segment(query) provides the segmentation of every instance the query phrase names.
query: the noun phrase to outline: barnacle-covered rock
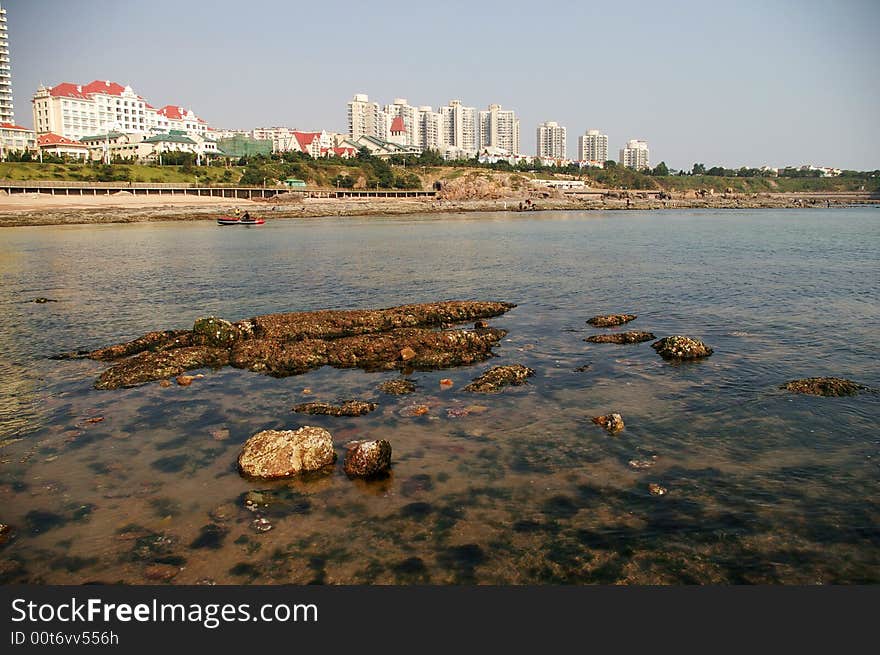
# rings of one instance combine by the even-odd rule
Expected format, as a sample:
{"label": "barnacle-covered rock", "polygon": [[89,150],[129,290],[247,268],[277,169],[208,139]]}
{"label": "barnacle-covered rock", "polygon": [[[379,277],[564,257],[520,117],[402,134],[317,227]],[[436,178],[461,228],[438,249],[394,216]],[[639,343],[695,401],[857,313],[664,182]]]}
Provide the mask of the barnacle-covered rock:
{"label": "barnacle-covered rock", "polygon": [[814,377],[808,378],[793,380],[781,386],[781,388],[798,393],[830,397],[855,395],[862,391],[867,390],[867,387],[846,379],[833,377]]}
{"label": "barnacle-covered rock", "polygon": [[319,402],[304,403],[296,405],[293,409],[294,412],[315,415],[348,416],[361,416],[371,412],[378,406],[374,403],[356,400],[348,400],[339,405],[335,405],[327,403]]}
{"label": "barnacle-covered rock", "polygon": [[392,450],[390,443],[385,439],[368,441],[355,441],[347,444],[344,462],[344,470],[347,475],[353,477],[370,477],[387,472],[390,467]]}
{"label": "barnacle-covered rock", "polygon": [[328,431],[317,427],[306,426],[296,430],[267,430],[259,432],[247,440],[239,456],[238,462],[241,472],[250,477],[262,479],[274,479],[292,476],[302,472],[317,471],[335,462],[337,457],[333,447],[332,436]]}
{"label": "barnacle-covered rock", "polygon": [[626,314],[610,314],[608,315],[603,315],[595,316],[587,320],[587,323],[596,327],[611,327],[621,325],[636,319],[638,315]]}
{"label": "barnacle-covered rock", "polygon": [[522,365],[516,364],[517,365],[502,366],[494,367],[474,380],[462,389],[468,391],[482,393],[496,393],[503,387],[509,385],[518,386],[526,384],[528,377],[534,375],[535,371]]}
{"label": "barnacle-covered rock", "polygon": [[416,389],[416,384],[409,380],[400,378],[401,379],[388,380],[379,385],[379,390],[390,395],[403,395],[413,393]]}
{"label": "barnacle-covered rock", "polygon": [[610,433],[614,434],[623,430],[625,426],[621,415],[617,413],[611,413],[611,414],[595,417],[592,418],[592,422],[602,427]]}
{"label": "barnacle-covered rock", "polygon": [[651,347],[655,349],[662,358],[670,360],[682,360],[706,357],[713,353],[713,349],[701,341],[690,337],[677,335],[663,338],[652,344]]}
{"label": "barnacle-covered rock", "polygon": [[628,344],[639,343],[655,339],[655,335],[651,332],[637,331],[624,332],[595,335],[585,338],[584,341],[592,343],[603,343]]}

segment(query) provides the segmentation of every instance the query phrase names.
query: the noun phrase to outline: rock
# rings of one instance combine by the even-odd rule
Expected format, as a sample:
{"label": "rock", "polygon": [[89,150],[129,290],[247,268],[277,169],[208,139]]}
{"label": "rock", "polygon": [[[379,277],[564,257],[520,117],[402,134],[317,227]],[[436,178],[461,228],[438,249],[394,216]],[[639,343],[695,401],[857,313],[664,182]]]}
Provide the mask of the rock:
{"label": "rock", "polygon": [[654,483],[648,483],[648,489],[650,494],[656,496],[661,496],[667,494],[667,489],[658,484]]}
{"label": "rock", "polygon": [[167,379],[162,379],[164,380],[160,380],[159,385],[160,387],[165,388],[171,387],[172,385],[171,381]]}
{"label": "rock", "polygon": [[419,404],[417,405],[411,405],[403,407],[399,410],[399,414],[404,417],[413,417],[426,415],[430,412],[430,408],[427,405]]}
{"label": "rock", "polygon": [[188,370],[209,367],[220,367],[229,363],[229,354],[227,350],[205,346],[194,346],[156,352],[143,352],[126,359],[103,372],[94,386],[103,390],[137,386],[147,382],[175,377]]}
{"label": "rock", "polygon": [[867,390],[869,388],[849,380],[835,377],[814,377],[809,378],[793,380],[781,386],[781,388],[798,393],[830,397],[855,395],[862,391]]}
{"label": "rock", "polygon": [[415,391],[416,385],[409,380],[403,379],[397,379],[384,382],[378,388],[384,393],[392,395],[403,395],[411,393]]}
{"label": "rock", "polygon": [[238,462],[241,472],[248,476],[263,479],[273,479],[287,477],[306,471],[317,471],[336,462],[336,455],[330,433],[322,428],[306,426],[296,430],[267,430],[257,433],[247,440],[239,457]]}
{"label": "rock", "polygon": [[621,325],[636,319],[638,315],[624,314],[610,314],[608,315],[603,315],[595,316],[587,320],[587,323],[596,327],[609,327]]}
{"label": "rock", "polygon": [[273,528],[272,524],[269,520],[264,517],[258,517],[251,522],[251,529],[256,532],[259,533],[267,532]]}
{"label": "rock", "polygon": [[144,572],[144,577],[149,580],[156,581],[167,581],[173,579],[180,571],[179,567],[166,564],[152,564],[145,567]]}
{"label": "rock", "polygon": [[356,400],[349,400],[339,405],[332,405],[327,403],[315,402],[298,404],[293,409],[294,412],[315,415],[348,416],[361,416],[371,412],[377,407],[376,403],[367,402]]}
{"label": "rock", "polygon": [[224,503],[214,508],[208,512],[209,517],[213,520],[219,523],[226,523],[233,519],[238,513],[236,506],[230,503]]}
{"label": "rock", "polygon": [[390,467],[392,450],[390,443],[386,439],[369,441],[355,441],[347,444],[344,462],[344,469],[346,474],[351,477],[369,477],[387,472]]}
{"label": "rock", "polygon": [[591,363],[587,363],[574,369],[573,368],[574,372],[585,372],[591,369],[592,365]]}
{"label": "rock", "polygon": [[215,347],[228,348],[241,338],[241,331],[238,327],[227,321],[221,318],[212,316],[198,319],[194,323],[192,334],[193,343],[197,345],[205,345]]}
{"label": "rock", "polygon": [[654,456],[649,460],[638,460],[634,459],[629,461],[628,464],[630,467],[636,470],[642,470],[653,467],[656,462],[656,456]]}
{"label": "rock", "polygon": [[365,370],[419,369],[428,370],[479,362],[492,356],[491,348],[508,333],[499,329],[436,331],[436,327],[503,314],[516,305],[508,303],[452,301],[417,305],[408,305],[379,310],[326,311],[263,315],[235,323],[212,317],[197,320],[192,331],[159,331],[149,333],[135,340],[89,352],[88,357],[104,361],[123,360],[102,374],[94,387],[104,389],[136,386],[149,381],[175,377],[191,369],[230,365],[276,376],[294,375],[327,365],[339,368],[361,368]]}
{"label": "rock", "polygon": [[453,407],[446,410],[448,418],[461,418],[469,415],[470,411],[465,407]]}
{"label": "rock", "polygon": [[223,441],[227,440],[230,436],[230,430],[227,428],[213,428],[209,430],[210,436],[216,441]]}
{"label": "rock", "polygon": [[474,325],[475,329],[488,329],[490,326],[488,322],[484,320],[477,320]]}
{"label": "rock", "polygon": [[439,385],[446,387],[450,387],[454,385],[453,380],[448,378],[445,378],[440,380]]}
{"label": "rock", "polygon": [[12,529],[10,525],[2,523],[0,523],[0,547],[7,542],[11,536],[12,532]]}
{"label": "rock", "polygon": [[593,423],[599,425],[612,434],[618,433],[624,429],[625,425],[621,415],[617,413],[612,413],[607,415],[595,417],[591,419]]}
{"label": "rock", "polygon": [[603,343],[626,344],[639,343],[655,339],[654,333],[639,331],[629,331],[627,332],[594,335],[584,339],[584,341],[592,343]]}
{"label": "rock", "polygon": [[187,386],[191,385],[195,377],[190,375],[181,375],[176,378],[177,384],[181,386]]}
{"label": "rock", "polygon": [[713,353],[713,349],[701,341],[690,337],[677,335],[663,338],[652,344],[651,347],[655,349],[662,358],[669,360],[683,360],[700,358],[709,356]]}
{"label": "rock", "polygon": [[535,374],[534,370],[522,365],[516,364],[517,365],[500,366],[492,368],[463,388],[464,391],[468,391],[482,393],[496,393],[503,387],[509,385],[518,386],[526,384],[526,379]]}
{"label": "rock", "polygon": [[33,303],[39,304],[43,304],[51,302],[57,302],[57,300],[47,298],[43,297],[37,297],[32,300]]}

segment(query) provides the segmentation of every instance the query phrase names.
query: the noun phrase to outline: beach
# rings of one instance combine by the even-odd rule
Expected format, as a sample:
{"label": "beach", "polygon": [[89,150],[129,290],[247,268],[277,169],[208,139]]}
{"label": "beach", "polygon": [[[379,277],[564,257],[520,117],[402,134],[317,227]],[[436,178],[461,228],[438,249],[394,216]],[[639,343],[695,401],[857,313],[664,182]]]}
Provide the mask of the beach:
{"label": "beach", "polygon": [[343,216],[398,215],[455,212],[519,211],[521,205],[527,210],[526,200],[530,201],[532,210],[619,210],[800,208],[838,206],[857,204],[877,204],[880,200],[867,193],[829,193],[719,194],[703,197],[674,194],[668,199],[642,198],[639,191],[607,190],[606,197],[585,199],[554,193],[545,198],[535,193],[498,198],[470,198],[453,200],[386,198],[351,199],[322,198],[276,201],[187,196],[121,194],[77,197],[36,193],[0,195],[0,227],[52,225],[214,220],[217,216],[232,214],[236,208],[267,219]]}

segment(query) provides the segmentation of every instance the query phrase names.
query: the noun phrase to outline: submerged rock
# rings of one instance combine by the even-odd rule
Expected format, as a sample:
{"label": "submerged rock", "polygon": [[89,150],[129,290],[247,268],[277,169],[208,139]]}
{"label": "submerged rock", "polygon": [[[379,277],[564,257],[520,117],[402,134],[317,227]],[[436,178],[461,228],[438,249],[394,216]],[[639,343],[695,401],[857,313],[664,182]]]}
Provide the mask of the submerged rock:
{"label": "submerged rock", "polygon": [[516,364],[517,365],[502,366],[494,367],[474,380],[462,389],[468,391],[482,393],[496,393],[503,387],[509,385],[518,386],[526,384],[527,378],[534,375],[535,371],[522,365]]}
{"label": "submerged rock", "polygon": [[230,365],[276,376],[294,375],[326,365],[342,368],[358,367],[367,370],[415,369],[429,370],[479,362],[491,356],[491,348],[507,334],[505,330],[495,329],[436,331],[438,326],[502,314],[516,305],[508,303],[451,301],[372,310],[300,312],[259,316],[235,324],[212,316],[197,320],[192,331],[172,331],[152,332],[132,341],[93,351],[87,356],[100,360],[123,360],[102,374],[95,386],[101,390],[135,386],[150,381],[170,378],[192,369]]}
{"label": "submerged rock", "polygon": [[591,419],[593,423],[599,425],[612,434],[622,431],[625,426],[621,415],[617,413],[612,413],[607,415],[595,417]]}
{"label": "submerged rock", "polygon": [[293,408],[293,412],[315,415],[348,416],[361,416],[373,411],[378,406],[374,403],[356,400],[348,400],[339,405],[335,405],[319,402],[304,403],[297,405]]}
{"label": "submerged rock", "polygon": [[611,327],[621,325],[636,319],[638,315],[624,314],[610,314],[608,315],[603,315],[595,316],[587,320],[587,323],[596,327]]}
{"label": "submerged rock", "polygon": [[44,297],[36,297],[38,298],[34,298],[31,302],[38,304],[43,304],[53,302],[57,302],[57,300],[51,299]]}
{"label": "submerged rock", "polygon": [[403,395],[413,393],[416,389],[415,383],[405,379],[397,379],[384,382],[379,386],[380,391],[387,394],[394,395]]}
{"label": "submerged rock", "polygon": [[652,344],[651,347],[655,349],[662,358],[670,360],[682,360],[706,357],[714,353],[713,349],[701,341],[690,337],[677,335],[663,338]]}
{"label": "submerged rock", "polygon": [[659,484],[653,483],[648,483],[648,489],[650,494],[656,496],[661,496],[667,494],[667,489]]}
{"label": "submerged rock", "polygon": [[390,468],[392,449],[390,443],[385,439],[369,441],[355,441],[346,445],[344,468],[346,474],[351,477],[368,477],[384,473]]}
{"label": "submerged rock", "polygon": [[793,380],[781,386],[781,388],[798,393],[830,397],[855,395],[862,391],[869,390],[867,387],[846,379],[833,377],[815,377],[809,378]]}
{"label": "submerged rock", "polygon": [[296,430],[267,430],[257,433],[247,440],[239,457],[238,462],[241,472],[253,478],[268,479],[285,478],[305,471],[316,471],[334,463],[337,457],[333,447],[332,437],[328,431],[317,427],[306,426]]}
{"label": "submerged rock", "polygon": [[585,338],[584,341],[592,343],[603,343],[626,344],[639,343],[655,339],[655,335],[651,332],[637,331],[630,331],[626,332],[595,335]]}

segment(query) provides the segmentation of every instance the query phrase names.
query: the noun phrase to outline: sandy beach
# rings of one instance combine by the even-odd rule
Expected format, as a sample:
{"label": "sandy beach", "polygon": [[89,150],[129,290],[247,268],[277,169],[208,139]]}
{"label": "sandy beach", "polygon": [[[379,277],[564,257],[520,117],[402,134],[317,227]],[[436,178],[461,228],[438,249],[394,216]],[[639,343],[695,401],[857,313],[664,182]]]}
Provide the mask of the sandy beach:
{"label": "sandy beach", "polygon": [[[356,199],[310,198],[290,201],[252,200],[188,196],[137,196],[123,195],[75,197],[37,193],[0,195],[0,227],[73,224],[213,220],[218,216],[232,213],[237,208],[268,219],[275,218],[418,214],[426,213],[519,210],[526,197],[456,200],[380,198]],[[642,210],[648,209],[717,208],[723,209],[826,207],[830,205],[875,204],[879,202],[866,194],[722,194],[704,198],[674,197],[668,200],[610,197],[599,200],[564,196],[532,200],[532,210]],[[609,195],[622,195],[626,192],[609,191]]]}

